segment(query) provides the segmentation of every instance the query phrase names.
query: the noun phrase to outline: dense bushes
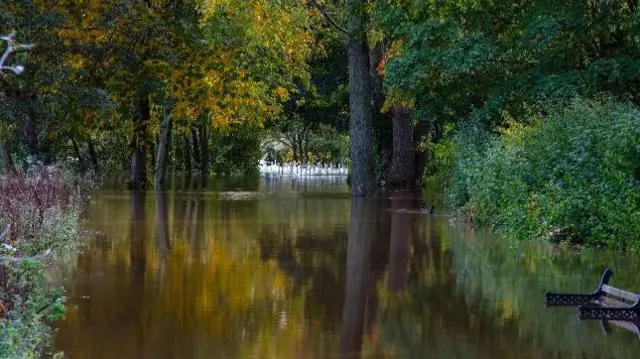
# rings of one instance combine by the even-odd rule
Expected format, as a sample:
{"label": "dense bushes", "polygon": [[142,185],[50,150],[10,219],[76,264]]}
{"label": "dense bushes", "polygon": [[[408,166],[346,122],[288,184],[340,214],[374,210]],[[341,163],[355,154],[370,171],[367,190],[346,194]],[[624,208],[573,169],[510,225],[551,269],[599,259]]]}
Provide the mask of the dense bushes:
{"label": "dense bushes", "polygon": [[36,358],[49,343],[51,332],[49,321],[59,318],[64,312],[62,290],[51,283],[45,266],[53,263],[64,253],[74,252],[77,247],[79,235],[78,223],[80,203],[77,191],[64,180],[60,172],[52,167],[45,167],[6,176],[0,180],[0,228],[9,228],[9,233],[0,243],[0,276],[0,358]]}
{"label": "dense bushes", "polygon": [[447,197],[451,205],[459,207],[466,216],[480,224],[487,224],[506,233],[529,239],[540,238],[625,249],[638,247],[640,230],[640,111],[637,107],[608,100],[590,101],[576,100],[569,106],[548,111],[548,115],[533,115],[520,125],[508,120],[506,128],[498,134],[490,134],[480,126],[468,123],[460,128],[454,136],[456,159],[449,173],[451,183],[447,190]]}

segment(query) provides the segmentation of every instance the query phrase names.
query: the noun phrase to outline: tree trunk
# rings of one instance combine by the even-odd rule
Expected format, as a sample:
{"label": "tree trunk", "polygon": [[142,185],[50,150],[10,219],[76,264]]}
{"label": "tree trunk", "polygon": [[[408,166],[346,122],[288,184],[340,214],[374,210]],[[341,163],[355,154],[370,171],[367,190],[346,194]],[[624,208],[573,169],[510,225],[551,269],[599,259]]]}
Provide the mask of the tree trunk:
{"label": "tree trunk", "polygon": [[93,141],[90,138],[87,142],[87,147],[90,161],[92,165],[93,169],[96,174],[99,173],[99,162],[98,158]]}
{"label": "tree trunk", "polygon": [[80,150],[80,148],[77,142],[73,136],[70,136],[70,140],[71,140],[74,153],[77,158],[80,172],[83,173],[85,172],[86,168],[84,160]]}
{"label": "tree trunk", "polygon": [[197,169],[200,170],[201,166],[201,161],[200,150],[198,134],[196,127],[192,127],[191,130],[192,140],[193,152],[194,164]]}
{"label": "tree trunk", "polygon": [[346,286],[341,328],[341,358],[359,357],[362,345],[362,337],[364,325],[365,311],[371,278],[370,267],[370,257],[372,241],[374,234],[376,211],[373,201],[361,198],[354,198],[351,203],[351,207],[346,264]]}
{"label": "tree trunk", "polygon": [[369,57],[368,48],[362,27],[362,21],[358,13],[362,0],[348,0],[347,5],[347,12],[350,18],[348,29],[347,49],[349,70],[350,136],[351,182],[352,196],[368,196],[374,194],[375,188],[372,160],[372,122],[371,85]]}
{"label": "tree trunk", "polygon": [[191,155],[191,146],[188,135],[184,135],[184,149],[183,153],[184,165],[185,174],[188,178],[190,176],[192,172]]}
{"label": "tree trunk", "polygon": [[142,92],[139,96],[133,117],[134,125],[134,131],[131,146],[132,151],[131,168],[131,172],[130,187],[136,189],[144,189],[147,184],[147,156],[149,147],[148,134],[148,127],[150,119],[150,101],[147,93]]}
{"label": "tree trunk", "polygon": [[373,113],[372,117],[376,151],[378,159],[378,170],[382,180],[385,182],[390,182],[390,176],[392,164],[393,150],[393,136],[392,121],[387,114],[382,114],[382,109],[385,100],[383,86],[383,78],[378,71],[378,67],[384,55],[384,47],[383,43],[379,43],[369,52],[370,64],[370,73],[372,80],[372,93]]}
{"label": "tree trunk", "polygon": [[163,121],[161,125],[156,163],[155,184],[160,188],[164,186],[166,182],[166,174],[167,160],[170,148],[172,127],[171,108],[170,104],[165,107],[163,115]]}
{"label": "tree trunk", "polygon": [[296,135],[293,135],[292,143],[293,161],[295,162],[299,162],[298,145],[298,143]]}
{"label": "tree trunk", "polygon": [[415,155],[413,149],[413,132],[411,120],[411,113],[409,109],[396,107],[391,110],[393,122],[393,156],[390,183],[393,187],[405,189],[414,186],[415,182],[415,170],[414,165]]}
{"label": "tree trunk", "polygon": [[299,154],[300,159],[300,163],[307,163],[307,156],[306,151],[304,145],[304,131],[300,131],[300,133],[298,136],[298,147],[300,155]]}
{"label": "tree trunk", "polygon": [[200,142],[200,154],[201,158],[200,167],[200,171],[204,179],[209,173],[209,153],[208,148],[207,127],[203,124],[199,124]]}

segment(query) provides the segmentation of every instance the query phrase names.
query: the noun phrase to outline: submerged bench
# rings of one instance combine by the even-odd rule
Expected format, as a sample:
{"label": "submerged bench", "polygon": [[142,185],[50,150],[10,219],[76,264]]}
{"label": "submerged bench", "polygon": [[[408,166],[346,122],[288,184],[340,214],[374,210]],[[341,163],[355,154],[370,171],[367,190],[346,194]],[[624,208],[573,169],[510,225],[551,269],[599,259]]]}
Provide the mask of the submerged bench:
{"label": "submerged bench", "polygon": [[617,288],[609,285],[609,281],[613,273],[611,269],[606,269],[603,274],[599,287],[592,294],[577,294],[557,293],[549,292],[545,293],[546,300],[545,303],[547,307],[562,306],[579,306],[579,320],[586,320],[593,319],[602,321],[602,326],[606,333],[610,332],[609,323],[610,322],[636,334],[640,337],[640,295]]}

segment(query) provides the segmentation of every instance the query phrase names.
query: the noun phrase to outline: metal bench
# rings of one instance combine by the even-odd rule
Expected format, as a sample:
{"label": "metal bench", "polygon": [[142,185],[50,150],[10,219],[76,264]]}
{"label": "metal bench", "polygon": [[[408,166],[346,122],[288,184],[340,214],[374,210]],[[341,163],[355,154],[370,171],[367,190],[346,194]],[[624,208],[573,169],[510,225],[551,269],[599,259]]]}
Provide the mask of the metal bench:
{"label": "metal bench", "polygon": [[579,306],[579,320],[601,320],[602,327],[606,333],[610,332],[610,323],[619,326],[636,334],[640,339],[640,295],[617,288],[609,285],[609,281],[613,273],[611,269],[606,269],[603,274],[599,287],[592,294],[577,294],[557,293],[549,292],[545,293],[545,303],[547,307],[568,306]]}

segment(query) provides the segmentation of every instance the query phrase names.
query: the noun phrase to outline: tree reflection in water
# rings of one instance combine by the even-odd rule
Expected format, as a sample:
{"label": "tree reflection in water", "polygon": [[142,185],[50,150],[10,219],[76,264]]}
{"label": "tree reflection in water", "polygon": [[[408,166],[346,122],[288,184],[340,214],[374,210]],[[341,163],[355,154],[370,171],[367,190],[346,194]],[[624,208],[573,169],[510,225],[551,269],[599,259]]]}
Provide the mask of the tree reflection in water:
{"label": "tree reflection in water", "polygon": [[[303,194],[298,183],[292,191],[253,198],[219,195],[188,181],[188,190],[127,193],[106,191],[96,196],[89,210],[89,225],[103,232],[78,259],[78,271],[70,284],[71,309],[57,336],[57,346],[70,357],[110,358],[114,357],[193,358],[223,357],[298,358],[356,357],[377,358],[564,358],[635,357],[640,345],[620,332],[604,338],[596,323],[579,323],[571,311],[548,311],[543,306],[543,293],[551,287],[580,292],[591,289],[604,266],[611,265],[617,273],[634,273],[640,270],[640,260],[602,252],[577,256],[536,244],[515,243],[481,231],[466,233],[464,227],[450,224],[448,218],[426,216],[397,209],[418,208],[419,202],[408,193],[396,193],[389,199],[350,199],[336,190],[315,192],[311,184]],[[635,276],[618,275],[615,284],[636,291],[640,282]],[[226,191],[236,185],[212,184]],[[288,188],[282,183],[266,188]]]}

